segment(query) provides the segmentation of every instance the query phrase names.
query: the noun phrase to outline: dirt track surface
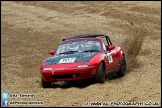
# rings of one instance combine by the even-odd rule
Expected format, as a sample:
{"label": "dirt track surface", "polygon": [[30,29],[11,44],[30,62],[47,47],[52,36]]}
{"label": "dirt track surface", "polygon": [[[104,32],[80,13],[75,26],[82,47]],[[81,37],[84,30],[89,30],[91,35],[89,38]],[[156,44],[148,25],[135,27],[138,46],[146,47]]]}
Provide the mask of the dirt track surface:
{"label": "dirt track surface", "polygon": [[[112,2],[108,1],[80,2],[61,2],[57,1],[51,2],[7,2],[3,1],[1,4],[1,55],[1,85],[1,92],[9,92],[9,94],[35,94],[36,98],[9,98],[9,101],[43,101],[45,106],[84,106],[84,102],[88,101],[89,103],[94,101],[103,102],[118,102],[122,101],[137,102],[157,102],[161,104],[161,29],[161,2],[153,2],[149,1],[143,2]],[[85,33],[94,34],[108,34],[114,45],[122,46],[126,54],[128,69],[127,74],[121,78],[108,78],[104,84],[93,83],[89,82],[67,83],[57,84],[51,88],[45,89],[41,88],[40,72],[39,74],[40,65],[43,59],[49,57],[48,52],[51,49],[55,49],[60,42],[65,37],[81,34],[87,34]],[[21,105],[12,105],[15,106],[23,106]]]}

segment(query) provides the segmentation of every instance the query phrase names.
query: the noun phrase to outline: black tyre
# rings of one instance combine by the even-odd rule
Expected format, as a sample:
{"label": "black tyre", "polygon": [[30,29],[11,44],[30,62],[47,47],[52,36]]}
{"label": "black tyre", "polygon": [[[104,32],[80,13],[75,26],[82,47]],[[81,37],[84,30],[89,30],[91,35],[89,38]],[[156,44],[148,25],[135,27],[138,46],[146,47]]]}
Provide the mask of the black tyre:
{"label": "black tyre", "polygon": [[97,72],[95,76],[95,81],[98,83],[104,83],[105,81],[105,77],[104,68],[104,64],[101,62],[99,65]]}
{"label": "black tyre", "polygon": [[120,68],[118,72],[115,74],[119,77],[121,77],[125,75],[126,73],[126,61],[124,55],[122,55],[122,59],[120,64]]}
{"label": "black tyre", "polygon": [[51,87],[51,82],[45,82],[41,77],[42,86],[43,88],[47,88]]}

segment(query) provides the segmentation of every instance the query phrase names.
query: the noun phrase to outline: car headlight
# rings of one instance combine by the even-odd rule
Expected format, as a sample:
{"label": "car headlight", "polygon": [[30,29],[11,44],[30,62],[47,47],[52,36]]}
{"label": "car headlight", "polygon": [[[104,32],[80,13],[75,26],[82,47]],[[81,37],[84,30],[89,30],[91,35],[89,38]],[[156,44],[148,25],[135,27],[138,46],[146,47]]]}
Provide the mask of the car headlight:
{"label": "car headlight", "polygon": [[45,68],[42,70],[52,70],[52,68]]}
{"label": "car headlight", "polygon": [[84,64],[86,65],[79,65],[78,68],[84,68],[88,67],[88,64]]}

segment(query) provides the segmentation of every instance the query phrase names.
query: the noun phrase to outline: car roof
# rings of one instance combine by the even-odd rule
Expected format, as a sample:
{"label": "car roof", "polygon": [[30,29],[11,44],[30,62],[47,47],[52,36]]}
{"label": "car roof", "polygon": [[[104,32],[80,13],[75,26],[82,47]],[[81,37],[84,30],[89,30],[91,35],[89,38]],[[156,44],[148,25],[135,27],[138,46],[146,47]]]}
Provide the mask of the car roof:
{"label": "car roof", "polygon": [[78,35],[66,38],[65,37],[62,41],[73,39],[82,38],[90,38],[103,37],[108,36],[104,34],[81,34],[83,35]]}

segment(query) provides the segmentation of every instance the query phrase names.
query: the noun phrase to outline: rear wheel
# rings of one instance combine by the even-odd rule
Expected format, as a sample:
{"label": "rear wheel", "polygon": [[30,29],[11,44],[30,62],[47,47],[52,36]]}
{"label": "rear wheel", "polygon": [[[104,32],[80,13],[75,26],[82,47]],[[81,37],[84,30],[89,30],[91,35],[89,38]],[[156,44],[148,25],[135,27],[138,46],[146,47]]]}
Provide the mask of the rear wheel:
{"label": "rear wheel", "polygon": [[51,82],[45,82],[41,77],[42,86],[43,88],[47,88],[51,87]]}
{"label": "rear wheel", "polygon": [[101,62],[99,65],[97,72],[95,76],[95,81],[98,83],[104,83],[105,81],[105,77],[104,68],[104,64]]}
{"label": "rear wheel", "polygon": [[125,75],[126,73],[126,61],[124,55],[122,55],[122,59],[120,64],[120,68],[118,72],[115,74],[119,77],[121,77]]}

